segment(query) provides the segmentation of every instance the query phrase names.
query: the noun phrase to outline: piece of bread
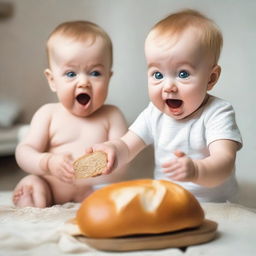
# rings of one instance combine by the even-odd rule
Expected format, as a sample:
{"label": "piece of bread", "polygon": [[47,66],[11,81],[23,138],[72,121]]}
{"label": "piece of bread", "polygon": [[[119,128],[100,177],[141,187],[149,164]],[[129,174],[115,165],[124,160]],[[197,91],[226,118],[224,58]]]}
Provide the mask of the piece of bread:
{"label": "piece of bread", "polygon": [[81,157],[74,161],[73,166],[75,173],[75,177],[78,178],[85,178],[97,176],[101,174],[106,169],[107,163],[107,156],[105,152],[97,151],[90,154]]}
{"label": "piece of bread", "polygon": [[197,227],[201,225],[204,219],[204,213],[199,203],[193,195],[182,187],[174,183],[163,180],[156,180],[146,179],[144,180],[136,180],[117,183],[107,186],[94,192],[83,201],[76,215],[76,221],[82,234],[88,237],[99,238],[107,238],[124,236],[142,234],[155,234]]}

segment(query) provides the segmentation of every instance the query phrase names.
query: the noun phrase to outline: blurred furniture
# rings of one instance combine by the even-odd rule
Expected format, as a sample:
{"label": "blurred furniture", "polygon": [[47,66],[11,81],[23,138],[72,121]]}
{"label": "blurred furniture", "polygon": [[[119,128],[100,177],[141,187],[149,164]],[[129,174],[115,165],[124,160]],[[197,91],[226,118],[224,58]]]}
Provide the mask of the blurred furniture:
{"label": "blurred furniture", "polygon": [[17,124],[6,128],[0,127],[0,156],[3,156],[10,155],[14,154],[16,146],[19,141],[24,135],[28,128],[28,125],[22,124]]}
{"label": "blurred furniture", "polygon": [[12,16],[14,11],[13,4],[9,2],[3,2],[5,1],[1,2],[0,3],[0,19],[4,19],[8,18]]}
{"label": "blurred furniture", "polygon": [[14,100],[12,100],[2,96],[3,97],[0,101],[0,156],[9,155],[10,155],[14,154],[15,150],[16,147],[18,142],[23,135],[25,127],[27,127],[27,126],[18,122],[18,118],[20,117],[21,109],[18,103]]}

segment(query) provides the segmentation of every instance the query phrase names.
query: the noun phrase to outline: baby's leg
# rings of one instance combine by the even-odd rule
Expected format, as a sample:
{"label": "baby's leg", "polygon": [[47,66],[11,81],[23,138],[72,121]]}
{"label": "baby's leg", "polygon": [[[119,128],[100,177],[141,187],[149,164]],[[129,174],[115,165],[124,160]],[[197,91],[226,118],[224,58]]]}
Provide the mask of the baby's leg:
{"label": "baby's leg", "polygon": [[42,178],[38,176],[33,175],[29,175],[25,177],[17,184],[17,185],[14,190],[13,195],[13,202],[16,206],[23,207],[29,206],[42,208],[47,207],[52,205],[52,201],[51,190],[47,182]]}

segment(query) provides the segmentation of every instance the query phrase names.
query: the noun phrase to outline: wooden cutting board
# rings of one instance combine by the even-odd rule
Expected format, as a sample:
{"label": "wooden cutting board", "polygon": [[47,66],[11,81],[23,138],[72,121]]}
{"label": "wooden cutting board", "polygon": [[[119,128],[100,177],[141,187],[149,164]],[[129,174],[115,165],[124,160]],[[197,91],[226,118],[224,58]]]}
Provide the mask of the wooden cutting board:
{"label": "wooden cutting board", "polygon": [[161,234],[155,235],[147,235],[124,237],[116,238],[100,239],[90,238],[83,236],[75,236],[78,240],[85,243],[91,247],[99,250],[108,251],[123,251],[146,250],[158,249],[171,248],[179,248],[204,243],[212,240],[216,237],[217,223],[210,220],[204,220],[203,224],[199,227],[194,229],[189,229],[180,231]]}

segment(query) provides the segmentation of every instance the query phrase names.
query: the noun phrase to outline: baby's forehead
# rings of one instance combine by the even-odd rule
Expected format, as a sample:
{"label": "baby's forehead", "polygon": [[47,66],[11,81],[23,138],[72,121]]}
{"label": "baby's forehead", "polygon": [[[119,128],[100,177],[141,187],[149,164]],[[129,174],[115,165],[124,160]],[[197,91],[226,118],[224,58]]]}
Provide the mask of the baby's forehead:
{"label": "baby's forehead", "polygon": [[175,48],[178,46],[186,51],[189,49],[196,52],[198,51],[207,53],[212,52],[212,50],[210,46],[206,41],[205,43],[204,34],[200,30],[196,28],[191,27],[183,30],[178,31],[168,30],[170,31],[165,31],[165,33],[160,33],[157,31],[151,31],[145,41],[145,51],[146,53],[152,51],[152,49],[157,49],[161,51],[162,50],[168,52],[170,49]]}
{"label": "baby's forehead", "polygon": [[149,43],[147,42],[153,43],[157,43],[164,42],[167,44],[172,44],[174,40],[175,41],[178,40],[183,36],[187,34],[192,34],[197,36],[198,38],[203,37],[203,30],[202,32],[199,28],[191,26],[188,26],[188,27],[180,29],[176,29],[172,27],[168,29],[162,30],[154,29],[150,31],[145,41],[145,43]]}
{"label": "baby's forehead", "polygon": [[95,35],[91,35],[83,36],[82,35],[75,37],[60,34],[56,34],[50,38],[48,42],[48,47],[50,48],[54,48],[59,46],[57,45],[70,44],[79,43],[84,44],[89,46],[93,44],[97,39],[98,37],[100,40],[100,37]]}
{"label": "baby's forehead", "polygon": [[200,59],[207,59],[210,63],[214,62],[214,56],[210,48],[204,45],[198,35],[193,33],[193,31],[189,31],[188,33],[180,33],[163,35],[159,36],[155,35],[147,38],[145,45],[145,55],[148,65],[152,65],[152,63],[169,63],[168,65],[171,63],[189,63],[193,66],[197,66],[196,65]]}
{"label": "baby's forehead", "polygon": [[178,43],[184,42],[182,44],[185,48],[187,44],[192,45],[197,45],[199,48],[201,44],[200,37],[197,32],[192,30],[186,29],[187,30],[179,31],[172,31],[174,30],[165,31],[161,33],[158,31],[154,30],[150,32],[145,41],[145,51],[149,50],[153,48],[158,48],[163,50],[167,50],[173,47]]}
{"label": "baby's forehead", "polygon": [[103,64],[107,67],[112,65],[112,57],[110,52],[107,48],[106,44],[102,38],[96,38],[96,40],[88,40],[84,41],[79,40],[75,40],[71,38],[61,37],[56,37],[51,43],[48,52],[48,60],[50,67],[54,64],[61,66],[70,64],[71,63],[98,63]]}
{"label": "baby's forehead", "polygon": [[109,49],[107,44],[103,38],[99,36],[91,37],[86,37],[84,38],[80,37],[76,38],[67,36],[60,35],[56,35],[49,40],[48,45],[48,49],[49,57],[52,57],[56,55],[54,54],[58,54],[62,55],[64,52],[62,51],[69,51],[71,52],[76,49],[81,49],[81,51],[85,50],[86,51],[90,49],[96,49],[101,52],[109,52],[111,56],[111,50]]}
{"label": "baby's forehead", "polygon": [[151,45],[160,47],[164,49],[172,47],[176,43],[181,40],[185,41],[185,45],[191,45],[191,41],[207,53],[213,56],[215,65],[217,63],[219,58],[222,45],[222,37],[221,33],[217,30],[210,29],[202,24],[203,25],[196,25],[192,24],[184,27],[175,28],[174,26],[170,27],[166,27],[162,29],[155,28],[150,31],[145,41],[145,52]]}

